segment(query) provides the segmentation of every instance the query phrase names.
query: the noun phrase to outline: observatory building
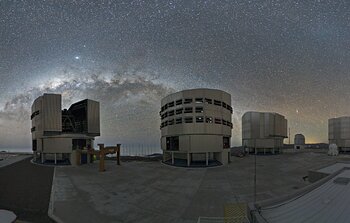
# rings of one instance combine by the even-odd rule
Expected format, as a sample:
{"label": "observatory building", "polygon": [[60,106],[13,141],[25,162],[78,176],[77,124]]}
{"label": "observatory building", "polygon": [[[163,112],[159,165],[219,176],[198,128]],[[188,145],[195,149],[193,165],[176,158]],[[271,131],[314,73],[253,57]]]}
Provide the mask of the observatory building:
{"label": "observatory building", "polygon": [[336,144],[340,152],[343,152],[350,151],[350,117],[341,117],[337,118],[332,118],[328,120],[328,126],[329,144]]}
{"label": "observatory building", "polygon": [[[57,94],[45,94],[37,98],[32,105],[32,116],[31,114],[32,126],[31,130],[32,136],[32,148],[34,155],[34,161],[43,163],[66,164],[76,164],[76,150],[79,149],[93,148],[94,137],[100,136],[99,102],[87,99],[83,100],[71,105],[69,109],[62,110],[61,99],[61,95]],[[81,156],[81,163],[85,163],[89,162],[89,156],[85,154]]]}
{"label": "observatory building", "polygon": [[305,136],[302,134],[296,134],[294,138],[294,149],[304,149],[305,147]]}
{"label": "observatory building", "polygon": [[270,151],[273,155],[277,152],[279,153],[283,147],[283,142],[284,138],[287,138],[287,121],[284,116],[277,113],[265,112],[246,112],[242,118],[242,143],[243,147],[245,147],[247,151],[256,153],[261,152],[265,153]]}
{"label": "observatory building", "polygon": [[160,115],[161,117],[161,147],[163,151],[163,162],[171,165],[182,166],[210,166],[226,164],[230,161],[230,142],[232,126],[232,118],[231,95],[221,90],[209,89],[193,89],[181,91],[170,95],[162,99]]}

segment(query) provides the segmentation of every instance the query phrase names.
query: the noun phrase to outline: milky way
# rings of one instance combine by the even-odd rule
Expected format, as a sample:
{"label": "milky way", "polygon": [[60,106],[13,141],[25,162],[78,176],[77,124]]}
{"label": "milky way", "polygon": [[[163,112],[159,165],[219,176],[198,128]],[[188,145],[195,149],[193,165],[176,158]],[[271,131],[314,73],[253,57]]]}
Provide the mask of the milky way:
{"label": "milky way", "polygon": [[184,89],[201,87],[222,89],[232,94],[233,116],[232,145],[241,145],[241,117],[244,112],[253,110],[278,112],[286,116],[292,134],[304,133],[307,142],[327,142],[327,118],[350,114],[350,5],[349,1],[247,1],[92,1],[0,1],[0,148],[30,148],[30,106],[35,98],[45,92],[62,93],[65,107],[73,102],[87,98],[101,101],[101,127],[102,135],[97,141],[112,143],[158,144],[160,135],[158,114],[161,98],[170,93]]}

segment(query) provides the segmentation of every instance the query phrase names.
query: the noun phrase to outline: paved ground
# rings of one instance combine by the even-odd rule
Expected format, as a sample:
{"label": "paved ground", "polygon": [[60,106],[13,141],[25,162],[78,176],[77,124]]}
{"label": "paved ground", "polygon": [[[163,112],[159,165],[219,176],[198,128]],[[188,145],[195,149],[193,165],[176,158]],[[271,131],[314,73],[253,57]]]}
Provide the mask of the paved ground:
{"label": "paved ground", "polygon": [[35,165],[30,162],[31,157],[26,159],[1,168],[0,169],[0,209],[5,209],[13,211],[17,215],[20,220],[25,221],[39,223],[53,222],[48,216],[47,214],[50,197],[53,172],[54,168]]}
{"label": "paved ground", "polygon": [[[98,163],[76,167],[56,167],[56,176],[54,182],[54,206],[53,213],[65,222],[153,222],[196,222],[199,216],[224,216],[224,206],[238,201],[249,202],[254,200],[253,180],[254,176],[254,156],[240,158],[233,158],[232,163],[227,166],[203,169],[191,169],[171,167],[157,162],[123,162],[121,166],[117,166],[114,162],[107,162],[107,171],[103,173],[98,173]],[[332,157],[318,153],[299,153],[297,154],[287,154],[272,156],[257,156],[257,200],[262,200],[290,193],[309,184],[301,178],[306,176],[309,169],[318,168],[328,165],[337,161],[346,161],[350,160],[349,156]]]}
{"label": "paved ground", "polygon": [[32,157],[32,155],[22,155],[7,153],[0,153],[0,168],[17,162],[27,158]]}

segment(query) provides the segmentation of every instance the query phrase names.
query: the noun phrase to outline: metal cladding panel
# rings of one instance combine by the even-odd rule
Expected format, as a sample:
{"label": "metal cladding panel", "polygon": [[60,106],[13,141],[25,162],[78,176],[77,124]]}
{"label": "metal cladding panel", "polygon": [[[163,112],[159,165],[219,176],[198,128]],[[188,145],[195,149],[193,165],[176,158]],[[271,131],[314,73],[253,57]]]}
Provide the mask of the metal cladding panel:
{"label": "metal cladding panel", "polygon": [[251,138],[259,138],[261,137],[260,132],[261,134],[260,130],[261,126],[260,125],[260,113],[254,112],[252,113],[251,114]]}
{"label": "metal cladding panel", "polygon": [[340,131],[341,121],[340,119],[336,119],[335,118],[333,127],[334,135],[334,139],[340,139],[340,135],[341,133]]}
{"label": "metal cladding panel", "polygon": [[350,138],[350,117],[342,117],[338,118],[328,119],[328,134],[329,140],[334,140],[338,141],[337,145],[340,146],[341,146],[340,140],[349,140]]}
{"label": "metal cladding panel", "polygon": [[221,152],[223,149],[223,140],[222,136],[212,135],[191,135],[190,138],[191,152]]}
{"label": "metal cladding panel", "polygon": [[61,95],[53,94],[44,94],[43,98],[42,109],[43,130],[44,131],[50,131],[61,132],[62,130],[62,116]]}
{"label": "metal cladding panel", "polygon": [[247,139],[252,138],[251,129],[251,113],[249,112],[250,113],[245,113],[242,118],[242,137],[243,139]]}
{"label": "metal cladding panel", "polygon": [[42,143],[43,145],[43,140],[44,139],[40,138],[35,139],[37,140],[36,144],[37,142],[37,148],[36,152],[41,152],[43,147]]}
{"label": "metal cladding panel", "polygon": [[296,134],[294,138],[294,144],[297,145],[305,145],[305,139],[304,135],[300,134]]}
{"label": "metal cladding panel", "polygon": [[162,137],[161,140],[161,148],[162,150],[166,150],[166,137]]}
{"label": "metal cladding panel", "polygon": [[248,112],[243,115],[242,120],[242,139],[258,139],[276,137],[283,137],[283,138],[287,137],[287,121],[283,116],[276,113],[256,112]]}
{"label": "metal cladding panel", "polygon": [[283,119],[283,125],[282,134],[285,138],[289,137],[287,136],[288,134],[288,129],[287,131],[288,127],[288,120],[287,119]]}
{"label": "metal cladding panel", "polygon": [[335,138],[334,135],[334,121],[336,120],[332,119],[329,119],[328,122],[328,136],[329,140],[331,140]]}
{"label": "metal cladding panel", "polygon": [[277,114],[275,114],[275,131],[274,135],[276,136],[287,137],[287,121],[284,117],[284,116]]}
{"label": "metal cladding panel", "polygon": [[48,153],[71,153],[72,151],[72,138],[44,138],[43,141],[43,152]]}
{"label": "metal cladding panel", "polygon": [[341,131],[340,138],[343,139],[350,139],[350,117],[344,117],[342,118],[341,119]]}
{"label": "metal cladding panel", "polygon": [[100,135],[100,107],[99,102],[91,100],[88,100],[88,108],[87,112],[88,126],[88,134],[90,134],[98,136]]}
{"label": "metal cladding panel", "polygon": [[182,151],[191,151],[191,140],[189,135],[183,135],[179,137],[179,150]]}
{"label": "metal cladding panel", "polygon": [[264,116],[263,116],[265,120],[264,124],[264,128],[261,128],[265,130],[264,132],[265,133],[260,135],[263,137],[268,137],[272,135],[274,135],[274,118],[273,114],[269,113],[264,113]]}

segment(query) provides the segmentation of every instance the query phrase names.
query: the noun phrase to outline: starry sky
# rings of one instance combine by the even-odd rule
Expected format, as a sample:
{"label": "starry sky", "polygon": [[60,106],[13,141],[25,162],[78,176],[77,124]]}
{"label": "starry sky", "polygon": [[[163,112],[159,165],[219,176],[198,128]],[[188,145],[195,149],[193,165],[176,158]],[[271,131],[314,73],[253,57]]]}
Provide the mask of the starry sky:
{"label": "starry sky", "polygon": [[132,143],[159,145],[160,125],[159,111],[161,98],[170,93],[189,88],[215,88],[224,90],[232,95],[233,116],[232,145],[241,145],[241,118],[245,111],[274,111],[286,116],[292,135],[299,133],[305,134],[307,143],[327,142],[327,118],[350,114],[350,2],[345,0],[312,0],[228,1],[169,1],[165,0],[151,1],[105,1],[89,0],[53,1],[0,0],[0,148],[31,148],[30,121],[30,106],[35,98],[46,92],[63,94],[63,107],[68,107],[71,103],[87,98],[101,101],[101,136],[96,140],[107,144]]}

